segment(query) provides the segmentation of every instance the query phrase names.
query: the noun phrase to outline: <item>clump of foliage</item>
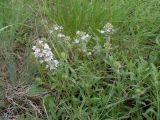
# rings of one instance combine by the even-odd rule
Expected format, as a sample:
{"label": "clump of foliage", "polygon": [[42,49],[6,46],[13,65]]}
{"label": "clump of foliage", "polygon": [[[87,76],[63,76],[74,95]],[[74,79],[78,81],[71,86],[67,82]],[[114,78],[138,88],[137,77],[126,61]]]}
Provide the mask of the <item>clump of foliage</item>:
{"label": "clump of foliage", "polygon": [[160,119],[159,91],[160,71],[160,15],[159,0],[146,1],[132,0],[41,0],[30,1],[16,0],[5,0],[0,3],[0,39],[2,44],[0,44],[0,88],[2,92],[0,94],[0,115],[4,119],[10,119],[10,117],[20,119],[41,119],[55,120],[62,119],[102,120],[107,119],[120,120],[133,119],[140,120],[145,119],[149,120],[156,119]]}

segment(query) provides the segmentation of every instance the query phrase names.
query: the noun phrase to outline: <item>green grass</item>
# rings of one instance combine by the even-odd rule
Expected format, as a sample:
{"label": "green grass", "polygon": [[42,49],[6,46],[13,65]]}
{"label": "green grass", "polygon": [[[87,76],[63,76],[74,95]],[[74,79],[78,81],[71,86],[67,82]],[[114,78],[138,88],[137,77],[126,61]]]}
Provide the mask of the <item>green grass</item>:
{"label": "green grass", "polygon": [[[4,112],[8,108],[13,110],[12,114],[21,120],[33,119],[38,120],[40,119],[57,120],[61,119],[76,120],[141,120],[145,119],[150,120],[156,120],[160,119],[160,91],[159,87],[160,83],[160,6],[160,0],[154,0],[149,1],[145,0],[59,0],[39,0],[35,1],[7,0],[0,0],[0,46],[0,88],[2,92],[0,92],[0,116],[4,117]],[[59,65],[55,71],[51,71],[44,68],[44,66],[39,64],[32,52],[32,47],[37,40],[45,37],[45,41],[49,44],[56,57],[59,61]],[[78,30],[86,32],[91,35],[91,39],[87,44],[82,44],[78,45],[73,44],[76,34]],[[71,41],[64,41],[56,36],[56,33],[50,34],[49,32],[56,23],[64,27],[64,34],[71,37]],[[106,42],[105,37],[98,32],[108,22],[113,24],[115,31],[110,37],[110,43]],[[92,55],[88,55],[83,51],[85,46]],[[16,100],[18,96],[20,99]],[[24,94],[20,96],[23,92]]]}

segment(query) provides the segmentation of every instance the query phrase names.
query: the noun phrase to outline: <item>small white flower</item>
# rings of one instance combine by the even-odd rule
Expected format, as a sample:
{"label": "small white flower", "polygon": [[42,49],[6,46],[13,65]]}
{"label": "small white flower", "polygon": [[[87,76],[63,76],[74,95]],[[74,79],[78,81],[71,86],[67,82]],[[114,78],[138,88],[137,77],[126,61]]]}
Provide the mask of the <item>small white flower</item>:
{"label": "small white flower", "polygon": [[48,50],[45,49],[41,52],[44,54],[46,54]]}
{"label": "small white flower", "polygon": [[48,62],[50,60],[47,58],[45,58],[44,61]]}
{"label": "small white flower", "polygon": [[100,33],[103,34],[106,32],[104,30],[100,30]]}
{"label": "small white flower", "polygon": [[40,64],[41,63],[45,62],[43,60],[39,60]]}
{"label": "small white flower", "polygon": [[81,39],[84,40],[88,38],[90,36],[87,34],[83,36],[82,35]]}
{"label": "small white flower", "polygon": [[43,57],[45,55],[43,53],[39,53],[39,57]]}
{"label": "small white flower", "polygon": [[48,58],[49,60],[53,60],[53,56],[49,56]]}
{"label": "small white flower", "polygon": [[79,44],[81,42],[77,39],[75,39],[74,43],[77,44]]}
{"label": "small white flower", "polygon": [[81,39],[84,40],[86,39],[86,36],[82,36]]}
{"label": "small white flower", "polygon": [[110,32],[108,33],[115,31],[111,28],[110,28],[106,30],[108,32]]}
{"label": "small white flower", "polygon": [[76,34],[79,35],[80,35],[81,31],[77,31]]}
{"label": "small white flower", "polygon": [[60,28],[58,29],[63,30],[63,27],[61,26],[58,27]]}
{"label": "small white flower", "polygon": [[57,67],[59,63],[58,60],[53,60],[55,65],[55,67]]}
{"label": "small white flower", "polygon": [[89,57],[91,54],[92,56],[92,52],[88,52]]}
{"label": "small white flower", "polygon": [[46,42],[44,45],[44,49],[46,49],[50,50],[50,48],[48,44]]}
{"label": "small white flower", "polygon": [[55,30],[57,31],[59,29],[58,26],[55,26],[54,29]]}
{"label": "small white flower", "polygon": [[60,33],[57,35],[59,38],[64,38],[66,36],[64,34]]}
{"label": "small white flower", "polygon": [[39,48],[35,48],[34,53],[39,53],[40,51],[40,49]]}
{"label": "small white flower", "polygon": [[63,27],[61,26],[55,25],[54,28],[55,31],[58,31],[59,29],[59,31],[63,30]]}
{"label": "small white flower", "polygon": [[35,50],[36,48],[36,46],[34,46],[33,45],[32,50]]}
{"label": "small white flower", "polygon": [[44,42],[40,40],[39,43],[42,44]]}
{"label": "small white flower", "polygon": [[46,56],[48,57],[53,55],[54,54],[50,51],[47,51]]}

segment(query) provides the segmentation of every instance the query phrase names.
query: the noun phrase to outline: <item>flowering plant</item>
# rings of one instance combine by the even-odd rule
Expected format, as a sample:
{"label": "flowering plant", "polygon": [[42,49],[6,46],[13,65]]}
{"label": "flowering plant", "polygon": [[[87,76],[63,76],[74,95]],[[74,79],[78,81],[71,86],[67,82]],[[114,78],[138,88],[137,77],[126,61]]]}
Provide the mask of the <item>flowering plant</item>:
{"label": "flowering plant", "polygon": [[111,23],[107,23],[101,30],[97,30],[103,35],[104,35],[106,42],[107,43],[111,42],[110,41],[110,35],[115,31],[113,25]]}
{"label": "flowering plant", "polygon": [[45,42],[41,40],[38,40],[38,41],[32,48],[34,52],[34,56],[36,57],[39,62],[39,63],[43,64],[41,63],[45,64],[45,68],[50,68],[50,70],[53,70],[57,68],[59,63],[58,60],[56,60],[54,55],[51,50],[51,49],[47,43],[43,43]]}

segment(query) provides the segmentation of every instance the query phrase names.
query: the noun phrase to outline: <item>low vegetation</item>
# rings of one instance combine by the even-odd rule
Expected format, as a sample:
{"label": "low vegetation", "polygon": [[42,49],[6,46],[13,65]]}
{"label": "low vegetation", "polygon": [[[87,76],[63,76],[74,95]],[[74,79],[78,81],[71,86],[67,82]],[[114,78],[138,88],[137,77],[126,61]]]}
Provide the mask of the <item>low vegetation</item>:
{"label": "low vegetation", "polygon": [[1,0],[0,3],[0,119],[9,120],[100,120],[160,120],[160,27],[160,1],[158,0],[67,0]]}

